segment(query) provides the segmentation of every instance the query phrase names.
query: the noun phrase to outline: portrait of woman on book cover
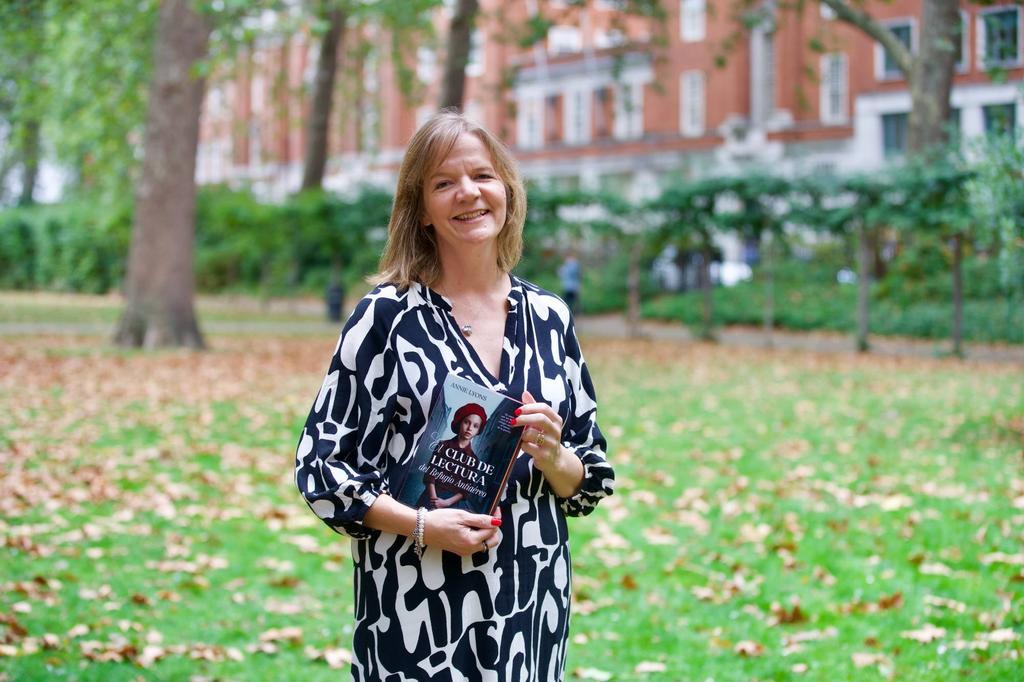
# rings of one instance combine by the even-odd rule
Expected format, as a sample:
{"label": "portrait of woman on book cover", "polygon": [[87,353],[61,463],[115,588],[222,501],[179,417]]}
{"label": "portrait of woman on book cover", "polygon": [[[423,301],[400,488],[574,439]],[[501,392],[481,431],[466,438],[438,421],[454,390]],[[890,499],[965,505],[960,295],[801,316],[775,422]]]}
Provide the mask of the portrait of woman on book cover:
{"label": "portrait of woman on book cover", "polygon": [[[520,681],[563,681],[569,636],[572,577],[568,518],[588,515],[614,490],[614,473],[597,419],[597,397],[568,306],[561,297],[512,274],[522,255],[527,204],[525,187],[510,150],[495,134],[459,112],[441,111],[424,122],[410,139],[399,169],[385,245],[373,289],[358,302],[344,326],[297,444],[294,480],[306,504],[330,529],[351,539],[354,608],[351,673],[353,680]],[[421,445],[445,439],[457,461],[442,464],[469,492],[458,502],[435,482],[436,506],[403,504],[405,488],[414,502],[424,499]],[[460,382],[462,399],[444,399],[445,408],[433,419],[439,389]],[[494,495],[484,513],[458,506]],[[330,603],[316,620],[347,618]],[[485,408],[479,424],[473,410],[455,411],[470,402]],[[476,476],[467,465],[469,452],[476,458]]]}
{"label": "portrait of woman on book cover", "polygon": [[[476,456],[472,447],[472,439],[480,433],[487,420],[486,410],[480,405],[475,403],[469,403],[457,409],[450,428],[456,435],[449,439],[439,442],[434,449],[437,456],[449,458],[460,455],[460,460],[476,461]],[[417,506],[425,506],[428,510],[454,507],[464,500],[466,495],[455,486],[439,481],[437,477],[428,472],[423,478],[426,489]],[[459,508],[465,508],[464,504]]]}

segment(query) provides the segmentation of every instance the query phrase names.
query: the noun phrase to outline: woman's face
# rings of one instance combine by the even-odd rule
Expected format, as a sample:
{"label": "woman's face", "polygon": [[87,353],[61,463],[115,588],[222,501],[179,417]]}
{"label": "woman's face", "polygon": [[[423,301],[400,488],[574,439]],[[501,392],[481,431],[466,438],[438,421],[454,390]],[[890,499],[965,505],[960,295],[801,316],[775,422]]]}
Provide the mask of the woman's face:
{"label": "woman's face", "polygon": [[423,226],[433,225],[439,250],[459,250],[494,242],[505,224],[507,198],[505,185],[495,170],[491,156],[483,142],[475,135],[463,132],[449,154],[428,176],[423,189],[424,203]]}
{"label": "woman's face", "polygon": [[460,423],[459,436],[461,440],[466,441],[470,440],[480,432],[482,421],[478,415],[472,414],[464,417]]}

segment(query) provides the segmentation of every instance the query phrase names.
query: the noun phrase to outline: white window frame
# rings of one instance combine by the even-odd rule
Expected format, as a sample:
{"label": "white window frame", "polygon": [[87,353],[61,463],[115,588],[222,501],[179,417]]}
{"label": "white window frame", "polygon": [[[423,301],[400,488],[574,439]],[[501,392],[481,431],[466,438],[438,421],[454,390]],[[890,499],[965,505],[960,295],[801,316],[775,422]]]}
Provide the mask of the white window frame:
{"label": "white window frame", "polygon": [[[847,54],[840,52],[825,54],[820,58],[819,101],[819,118],[823,125],[844,125],[848,123],[849,75]],[[838,86],[831,78],[832,72],[831,65],[838,59],[840,63],[839,80]],[[839,109],[834,111],[831,105],[837,89],[840,103]]]}
{"label": "white window frame", "polygon": [[593,41],[595,49],[604,49],[622,46],[627,42],[625,34],[619,29],[612,28],[607,30],[601,29],[597,29],[594,33]]}
{"label": "white window frame", "polygon": [[[905,80],[905,75],[897,70],[891,73],[885,73],[885,48],[879,43],[875,41],[875,80],[879,82]],[[919,31],[916,17],[902,17],[883,21],[883,26],[887,27],[910,25],[910,51],[916,54],[918,50]]]}
{"label": "white window frame", "polygon": [[426,84],[433,82],[436,77],[437,57],[437,52],[432,48],[425,46],[420,46],[417,48],[416,67],[417,75],[421,83]]}
{"label": "white window frame", "polygon": [[[706,76],[702,70],[689,70],[680,74],[680,134],[685,137],[698,137],[704,134],[706,127]],[[699,95],[693,97],[695,93],[690,89],[696,84]],[[697,100],[695,106],[693,100]]]}
{"label": "white window frame", "polygon": [[568,145],[578,145],[590,142],[591,136],[591,103],[593,99],[592,89],[587,88],[575,88],[563,93],[563,140]]}
{"label": "white window frame", "polygon": [[680,38],[683,43],[700,42],[706,38],[706,0],[680,0],[679,5]]}
{"label": "white window frame", "polygon": [[465,76],[478,77],[484,73],[485,67],[485,45],[483,33],[478,29],[474,29],[471,34],[470,41],[470,48],[465,69]]}
{"label": "white window frame", "polygon": [[[999,6],[989,7],[979,10],[976,16],[976,69],[983,70],[993,67],[1011,68],[1021,66],[1024,62],[1022,58],[1022,50],[1024,50],[1024,31],[1022,31],[1022,17],[1024,10],[1020,5],[1012,4],[1005,4]],[[989,64],[985,60],[985,51],[987,44],[987,34],[984,19],[985,15],[1001,12],[1007,10],[1015,10],[1017,15],[1017,54],[1015,59],[1002,61]]]}
{"label": "white window frame", "polygon": [[[620,140],[637,139],[643,137],[643,84],[639,82],[626,82],[618,84],[614,87],[614,106],[613,137]],[[627,106],[627,97],[629,102]]]}
{"label": "white window frame", "polygon": [[582,52],[582,33],[578,27],[567,25],[554,25],[549,28],[547,36],[547,45],[548,53],[552,55],[571,54]]}
{"label": "white window frame", "polygon": [[517,108],[517,146],[522,149],[538,149],[544,146],[544,97],[539,93],[522,94],[518,99]]}

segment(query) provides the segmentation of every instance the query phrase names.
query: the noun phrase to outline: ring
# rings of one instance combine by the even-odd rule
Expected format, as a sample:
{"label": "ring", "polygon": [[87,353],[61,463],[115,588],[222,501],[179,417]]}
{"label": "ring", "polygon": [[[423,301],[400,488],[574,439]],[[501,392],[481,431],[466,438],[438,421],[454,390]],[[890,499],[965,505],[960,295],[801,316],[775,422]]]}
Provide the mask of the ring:
{"label": "ring", "polygon": [[489,550],[489,546],[488,546],[486,541],[482,541],[482,544],[485,552]]}
{"label": "ring", "polygon": [[544,436],[543,432],[539,431],[538,432],[537,436],[534,440],[534,444],[539,447],[544,438]]}

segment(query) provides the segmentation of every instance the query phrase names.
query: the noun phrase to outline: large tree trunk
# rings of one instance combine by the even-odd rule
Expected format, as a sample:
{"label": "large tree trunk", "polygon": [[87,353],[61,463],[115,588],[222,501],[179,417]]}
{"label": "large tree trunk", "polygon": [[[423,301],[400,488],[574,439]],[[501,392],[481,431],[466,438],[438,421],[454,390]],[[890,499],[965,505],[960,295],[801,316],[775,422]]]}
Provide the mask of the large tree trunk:
{"label": "large tree trunk", "polygon": [[955,66],[955,47],[959,38],[957,28],[960,22],[958,0],[923,0],[920,48],[908,78],[912,102],[908,125],[908,152],[914,156],[948,142],[948,124],[950,112],[950,96]]}
{"label": "large tree trunk", "polygon": [[329,23],[329,27],[321,42],[314,84],[314,89],[307,135],[303,177],[301,186],[302,190],[321,188],[323,180],[329,147],[329,126],[332,107],[338,51],[342,39],[346,18],[345,14],[339,7],[327,10],[324,17]]}
{"label": "large tree trunk", "polygon": [[858,270],[857,277],[858,295],[857,299],[856,348],[858,352],[865,352],[869,350],[869,325],[870,285],[872,278],[872,262],[873,256],[871,243],[868,237],[866,228],[863,224],[858,227],[857,234],[857,264]]}
{"label": "large tree trunk", "polygon": [[471,45],[471,38],[478,9],[478,0],[458,0],[450,25],[442,87],[438,108],[463,108],[465,84],[465,68],[467,64]]}
{"label": "large tree trunk", "polygon": [[193,66],[207,54],[211,26],[192,8],[191,0],[163,0],[160,7],[154,62],[155,68],[149,99],[141,174],[136,193],[135,214],[126,280],[126,306],[115,333],[115,343],[132,347],[185,346],[200,348],[204,345],[194,311],[194,278],[193,265],[196,158],[204,80],[193,75]]}

